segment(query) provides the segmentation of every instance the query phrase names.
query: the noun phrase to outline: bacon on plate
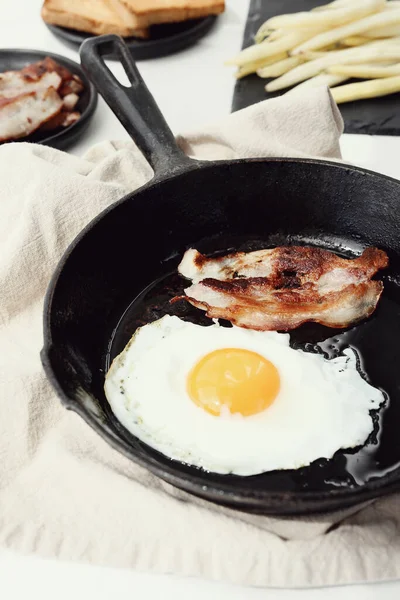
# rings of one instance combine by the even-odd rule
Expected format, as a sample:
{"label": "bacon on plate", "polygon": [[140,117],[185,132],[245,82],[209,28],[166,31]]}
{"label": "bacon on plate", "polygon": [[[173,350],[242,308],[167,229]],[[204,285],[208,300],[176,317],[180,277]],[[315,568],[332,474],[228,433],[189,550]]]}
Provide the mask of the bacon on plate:
{"label": "bacon on plate", "polygon": [[31,64],[18,71],[7,71],[0,74],[0,142],[17,140],[27,136],[41,128],[48,130],[71,125],[80,118],[80,114],[76,109],[80,94],[83,90],[83,84],[79,77],[49,57]]}
{"label": "bacon on plate", "polygon": [[61,111],[63,104],[62,100],[53,87],[48,89],[30,92],[11,98],[0,99],[0,142],[11,140],[15,140],[28,135],[35,131],[43,124],[50,120]]}

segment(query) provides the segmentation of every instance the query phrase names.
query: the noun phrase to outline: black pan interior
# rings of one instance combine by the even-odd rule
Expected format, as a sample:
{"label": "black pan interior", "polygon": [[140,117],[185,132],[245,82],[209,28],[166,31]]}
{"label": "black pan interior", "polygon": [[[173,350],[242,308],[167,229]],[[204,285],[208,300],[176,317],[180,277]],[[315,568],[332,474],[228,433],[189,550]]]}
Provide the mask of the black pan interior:
{"label": "black pan interior", "polygon": [[67,147],[78,139],[79,136],[83,134],[89,124],[97,105],[97,93],[93,86],[88,79],[79,64],[65,57],[53,53],[36,50],[20,49],[5,49],[0,51],[0,73],[9,70],[19,70],[32,63],[42,60],[47,56],[51,57],[58,63],[66,67],[73,73],[78,75],[82,80],[84,84],[84,89],[80,96],[77,106],[77,110],[81,113],[81,118],[74,124],[65,128],[59,128],[52,131],[38,131],[33,133],[29,136],[22,138],[18,141],[43,144],[61,149]]}
{"label": "black pan interior", "polygon": [[[62,271],[55,275],[56,285],[48,302],[47,329],[51,337],[47,341],[53,348],[52,369],[64,394],[79,403],[82,388],[98,401],[102,410],[99,426],[105,423],[131,449],[126,452],[168,479],[168,472],[182,488],[192,480],[201,481],[221,491],[221,502],[225,489],[236,494],[235,502],[245,504],[245,494],[258,495],[260,503],[271,512],[279,510],[268,503],[268,495],[274,492],[285,493],[285,512],[296,512],[296,494],[309,493],[310,500],[327,492],[341,495],[347,491],[376,486],[377,481],[390,480],[400,472],[400,441],[398,433],[400,418],[400,388],[398,372],[400,357],[400,249],[398,200],[400,185],[394,180],[340,165],[286,160],[255,160],[204,166],[143,189],[110,209],[86,231],[65,258]],[[346,256],[356,256],[369,244],[388,251],[391,266],[383,275],[385,290],[379,306],[373,317],[343,332],[309,324],[290,334],[292,346],[333,357],[349,344],[361,355],[361,370],[372,384],[384,390],[388,398],[387,407],[375,416],[375,431],[364,448],[337,452],[331,460],[319,460],[308,467],[293,471],[278,471],[251,477],[224,476],[205,472],[166,458],[129,434],[111,414],[103,392],[104,376],[110,362],[123,348],[137,327],[169,313],[206,326],[210,323],[203,313],[182,302],[171,305],[168,300],[183,289],[185,281],[176,275],[176,268],[184,251],[191,246],[208,253],[255,249],[293,243],[318,245]]]}

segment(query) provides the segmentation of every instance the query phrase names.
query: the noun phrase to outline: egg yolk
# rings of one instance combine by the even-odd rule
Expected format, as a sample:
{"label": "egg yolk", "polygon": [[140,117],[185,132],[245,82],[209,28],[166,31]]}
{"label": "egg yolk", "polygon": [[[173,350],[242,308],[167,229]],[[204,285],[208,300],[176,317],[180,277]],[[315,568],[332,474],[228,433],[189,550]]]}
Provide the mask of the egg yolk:
{"label": "egg yolk", "polygon": [[266,409],[272,404],[278,394],[280,387],[280,380],[278,371],[272,363],[257,353],[247,350],[231,348],[215,350],[203,357],[194,367],[189,375],[187,385],[189,395],[193,402],[208,412],[214,415],[220,415],[222,407],[226,406],[232,414],[239,413],[245,416],[253,415]]}

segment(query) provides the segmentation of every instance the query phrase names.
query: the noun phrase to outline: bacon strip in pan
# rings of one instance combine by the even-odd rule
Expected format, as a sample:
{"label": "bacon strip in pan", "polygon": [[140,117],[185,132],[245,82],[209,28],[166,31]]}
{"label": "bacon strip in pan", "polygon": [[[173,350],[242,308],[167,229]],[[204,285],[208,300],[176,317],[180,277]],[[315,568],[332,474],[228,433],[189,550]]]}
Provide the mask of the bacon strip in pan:
{"label": "bacon strip in pan", "polygon": [[383,289],[381,281],[372,281],[371,277],[379,270],[387,266],[388,260],[386,253],[375,248],[368,248],[357,259],[344,259],[329,251],[314,247],[289,246],[249,253],[235,253],[224,257],[208,258],[192,249],[186,253],[178,269],[181,274],[193,280],[194,284],[185,290],[185,298],[193,305],[205,311],[210,318],[226,319],[238,326],[259,330],[276,330],[287,331],[295,328],[308,321],[318,322],[330,327],[344,328],[371,315],[376,307]]}

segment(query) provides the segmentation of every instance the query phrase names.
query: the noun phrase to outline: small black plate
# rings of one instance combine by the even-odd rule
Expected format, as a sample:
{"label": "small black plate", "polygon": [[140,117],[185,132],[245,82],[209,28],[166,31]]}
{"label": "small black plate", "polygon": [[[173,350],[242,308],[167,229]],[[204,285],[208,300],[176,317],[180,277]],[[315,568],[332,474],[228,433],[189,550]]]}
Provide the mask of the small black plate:
{"label": "small black plate", "polygon": [[43,59],[48,56],[80,77],[84,85],[84,89],[77,104],[77,109],[81,114],[80,120],[66,128],[59,128],[52,131],[42,132],[38,131],[17,141],[28,142],[42,144],[61,149],[63,149],[75,142],[85,131],[96,108],[98,97],[97,92],[84,73],[79,64],[65,57],[53,53],[36,50],[22,49],[2,49],[0,52],[0,73],[9,70],[17,70],[21,69],[27,65]]}
{"label": "small black plate", "polygon": [[[208,33],[215,23],[217,16],[209,16],[209,17],[177,23],[171,23],[156,25],[150,27],[150,36],[147,40],[133,37],[125,38],[125,42],[135,60],[142,60],[155,58],[165,56],[182,50],[194,44],[195,42]],[[86,39],[94,36],[87,33],[54,25],[46,24],[52,33],[74,48],[82,43]],[[111,59],[116,58],[112,55],[105,57]]]}

